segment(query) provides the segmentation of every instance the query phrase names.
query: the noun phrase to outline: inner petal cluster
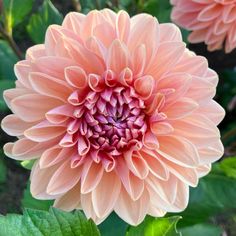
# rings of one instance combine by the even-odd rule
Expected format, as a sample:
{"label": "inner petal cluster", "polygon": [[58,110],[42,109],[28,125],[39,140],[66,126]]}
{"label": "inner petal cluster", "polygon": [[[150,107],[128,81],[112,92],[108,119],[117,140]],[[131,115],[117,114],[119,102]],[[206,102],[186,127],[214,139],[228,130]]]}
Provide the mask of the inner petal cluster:
{"label": "inner petal cluster", "polygon": [[100,91],[96,91],[90,90],[82,101],[77,106],[74,99],[69,100],[74,107],[73,115],[70,119],[66,135],[62,139],[60,143],[61,146],[76,145],[78,146],[78,151],[79,155],[86,155],[89,151],[104,150],[108,155],[117,156],[121,155],[123,151],[129,149],[134,146],[142,147],[142,139],[147,129],[147,125],[145,121],[145,115],[144,113],[145,105],[142,99],[137,96],[133,88],[120,86],[117,86],[112,88],[106,87]]}

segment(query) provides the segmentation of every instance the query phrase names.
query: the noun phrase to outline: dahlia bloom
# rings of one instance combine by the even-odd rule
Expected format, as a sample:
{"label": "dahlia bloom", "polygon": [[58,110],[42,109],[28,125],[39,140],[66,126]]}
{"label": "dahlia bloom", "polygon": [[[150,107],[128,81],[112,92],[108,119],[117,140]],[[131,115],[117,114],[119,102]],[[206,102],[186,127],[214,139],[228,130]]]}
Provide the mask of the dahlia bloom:
{"label": "dahlia bloom", "polygon": [[44,44],[34,46],[28,49],[25,60],[19,62],[14,66],[17,77],[16,88],[5,91],[4,96],[6,102],[14,114],[7,116],[2,122],[2,127],[8,134],[19,137],[17,142],[6,144],[4,148],[6,155],[17,160],[36,160],[31,173],[31,192],[34,197],[40,199],[55,199],[54,206],[68,211],[78,208],[83,210],[88,218],[92,218],[97,224],[101,222],[114,210],[123,220],[133,225],[139,224],[147,214],[154,216],[162,216],[167,212],[180,212],[187,206],[189,195],[189,186],[197,186],[199,178],[210,172],[211,163],[219,159],[223,152],[219,131],[216,126],[224,117],[224,110],[213,100],[218,80],[217,74],[209,68],[206,59],[196,55],[188,50],[182,40],[180,30],[173,24],[158,24],[157,19],[147,14],[140,14],[130,18],[126,12],[121,11],[117,14],[110,10],[106,9],[101,11],[92,11],[86,15],[78,13],[69,13],[65,18],[62,26],[53,25],[48,28]]}
{"label": "dahlia bloom", "polygon": [[225,52],[228,53],[232,51],[236,46],[236,0],[175,0],[171,0],[171,3],[174,5],[172,13],[172,20],[177,24],[186,29],[193,31],[189,36],[188,40],[192,43],[196,43],[205,42],[208,46],[208,50],[212,51],[220,49],[225,45]]}

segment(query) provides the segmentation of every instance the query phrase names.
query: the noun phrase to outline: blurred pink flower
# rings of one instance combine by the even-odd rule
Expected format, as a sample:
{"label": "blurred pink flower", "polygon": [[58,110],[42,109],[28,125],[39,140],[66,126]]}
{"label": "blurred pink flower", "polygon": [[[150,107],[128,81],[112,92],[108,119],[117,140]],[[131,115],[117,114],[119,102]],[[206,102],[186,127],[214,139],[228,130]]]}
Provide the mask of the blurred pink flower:
{"label": "blurred pink flower", "polygon": [[69,211],[79,207],[97,223],[101,222],[114,210],[123,220],[133,225],[139,224],[147,214],[154,216],[162,216],[167,212],[180,212],[187,206],[189,194],[189,186],[197,186],[199,177],[206,175],[210,171],[211,163],[219,159],[223,152],[219,131],[216,126],[224,117],[224,110],[212,99],[215,95],[218,78],[216,73],[209,68],[206,59],[196,55],[188,50],[182,40],[180,30],[174,24],[158,24],[157,19],[147,14],[140,14],[131,18],[122,10],[118,14],[106,9],[101,11],[92,11],[86,16],[79,13],[69,13],[61,26],[53,25],[47,29],[45,44],[35,46],[28,49],[25,60],[17,63],[14,70],[17,76],[16,88],[5,91],[4,98],[14,114],[6,117],[2,122],[2,128],[10,135],[17,136],[20,140],[5,145],[4,150],[9,157],[19,160],[36,159],[31,175],[31,191],[34,197],[40,199],[56,199],[54,206]]}
{"label": "blurred pink flower", "polygon": [[205,42],[208,46],[208,51],[213,51],[222,48],[225,44],[225,52],[228,53],[232,51],[236,46],[236,0],[175,0],[171,0],[171,3],[174,5],[172,13],[172,19],[175,23],[184,28],[193,31],[189,36],[188,40],[192,43],[196,43]]}

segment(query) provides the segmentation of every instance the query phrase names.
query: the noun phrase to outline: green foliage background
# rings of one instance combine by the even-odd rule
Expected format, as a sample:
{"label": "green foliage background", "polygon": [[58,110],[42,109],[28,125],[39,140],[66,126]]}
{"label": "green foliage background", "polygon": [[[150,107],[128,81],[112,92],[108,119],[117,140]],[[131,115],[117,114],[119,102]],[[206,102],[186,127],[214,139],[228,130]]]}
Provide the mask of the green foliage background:
{"label": "green foliage background", "polygon": [[[225,120],[220,127],[225,147],[225,155],[220,162],[215,163],[210,174],[200,180],[198,187],[191,189],[189,205],[185,211],[178,214],[169,214],[164,218],[155,218],[147,216],[143,223],[136,227],[129,226],[118,217],[115,213],[111,214],[107,220],[97,227],[91,220],[87,220],[81,211],[67,213],[51,208],[53,201],[39,201],[32,198],[29,189],[29,182],[22,193],[22,197],[19,201],[21,212],[17,210],[19,214],[14,214],[15,209],[9,208],[9,214],[0,217],[0,236],[47,235],[79,235],[92,236],[101,235],[106,236],[110,235],[121,236],[142,236],[176,235],[193,236],[197,235],[214,236],[221,235],[225,232],[236,236],[236,118],[236,73],[233,69],[236,65],[236,52],[226,56],[223,51],[212,53],[206,52],[204,44],[199,46],[188,45],[192,49],[208,58],[211,66],[220,74],[220,82],[216,98],[223,105],[227,112]],[[24,57],[25,49],[34,44],[43,42],[46,29],[51,24],[61,24],[64,14],[76,10],[85,13],[93,9],[100,9],[107,7],[117,11],[124,8],[131,15],[142,12],[146,12],[158,18],[159,22],[170,22],[171,7],[168,0],[109,0],[71,0],[65,1],[51,0],[0,0],[0,88],[1,92],[0,113],[3,118],[9,112],[2,98],[2,92],[6,89],[14,86],[15,77],[13,69],[15,63]],[[27,169],[31,169],[32,163],[28,161],[20,163],[6,159],[1,150],[0,167],[0,196],[5,194],[9,182],[10,174],[9,167],[18,169],[25,168],[24,172],[28,174]],[[1,148],[8,139],[2,132],[0,136]],[[187,43],[188,31],[182,30],[184,39]]]}

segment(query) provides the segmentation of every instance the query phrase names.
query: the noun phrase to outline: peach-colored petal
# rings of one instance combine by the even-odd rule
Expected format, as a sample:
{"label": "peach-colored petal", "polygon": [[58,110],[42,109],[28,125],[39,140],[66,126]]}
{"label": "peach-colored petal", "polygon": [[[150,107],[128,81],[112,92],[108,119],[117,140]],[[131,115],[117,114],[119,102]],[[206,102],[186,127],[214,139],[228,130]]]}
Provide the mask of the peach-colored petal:
{"label": "peach-colored petal", "polygon": [[99,183],[100,183],[104,172],[103,167],[101,163],[95,163],[92,159],[91,161],[87,161],[84,166],[83,169],[81,176],[81,193],[84,194],[91,192],[92,190],[96,188]]}
{"label": "peach-colored petal", "polygon": [[159,156],[152,151],[147,149],[142,149],[142,151],[140,151],[140,153],[147,164],[151,173],[158,178],[162,180],[168,180],[169,176],[169,172],[164,163],[160,161],[160,160]]}
{"label": "peach-colored petal", "polygon": [[24,95],[30,93],[31,93],[32,95],[33,91],[23,88],[12,88],[14,89],[9,89],[4,91],[3,94],[3,96],[4,100],[10,109],[11,109],[11,101],[16,98],[22,96],[20,95]]}
{"label": "peach-colored petal", "polygon": [[[174,22],[182,27],[192,31],[188,38],[191,43],[196,43],[205,42],[208,46],[208,50],[211,51],[217,50],[225,47],[225,52],[228,53],[232,51],[236,47],[236,43],[234,43],[234,39],[230,38],[231,30],[234,26],[235,21],[236,17],[236,8],[235,1],[225,1],[213,0],[207,1],[195,0],[183,1],[181,0],[171,1],[174,6],[172,12],[171,17]],[[223,44],[227,39],[227,43]]]}
{"label": "peach-colored petal", "polygon": [[64,195],[56,199],[53,205],[54,207],[59,208],[65,211],[71,211],[79,207],[80,205],[80,185],[78,184],[76,185]]}
{"label": "peach-colored petal", "polygon": [[128,167],[132,173],[141,179],[145,179],[147,177],[148,173],[148,167],[147,163],[146,163],[144,158],[142,158],[142,156],[137,153],[135,153],[129,152],[124,155],[125,159],[126,162]]}
{"label": "peach-colored petal", "polygon": [[87,83],[87,76],[85,72],[82,68],[73,66],[71,67],[69,67],[65,68],[65,76],[68,83],[73,86],[77,88],[78,88],[82,89],[86,87]]}
{"label": "peach-colored petal", "polygon": [[[170,41],[172,42],[165,42],[161,44],[160,45],[152,61],[152,62],[146,70],[145,72],[153,76],[154,79],[158,80],[161,76],[172,68],[180,59],[183,54],[185,49],[185,45],[181,42],[174,42]],[[161,58],[161,60],[158,59]]]}
{"label": "peach-colored petal", "polygon": [[144,181],[137,177],[129,171],[128,167],[126,165],[123,160],[119,160],[117,163],[117,168],[116,168],[118,176],[119,176],[122,182],[124,187],[129,194],[132,199],[135,200],[139,199],[142,194],[144,190]]}
{"label": "peach-colored petal", "polygon": [[160,146],[159,150],[156,150],[158,153],[168,160],[169,160],[179,165],[188,167],[197,166],[199,163],[199,155],[197,149],[191,142],[186,139],[180,137],[170,136],[163,137],[165,136],[159,138],[160,142]]}
{"label": "peach-colored petal", "polygon": [[151,127],[152,132],[156,135],[158,136],[159,135],[166,135],[171,133],[175,130],[174,129],[169,123],[165,122],[155,122],[157,123],[152,123],[150,129]]}
{"label": "peach-colored petal", "polygon": [[45,46],[44,44],[41,44],[33,46],[28,49],[27,48],[26,55],[26,59],[28,60],[32,60],[37,58],[40,57],[46,56]]}
{"label": "peach-colored petal", "polygon": [[74,107],[72,105],[68,104],[60,106],[59,106],[55,108],[48,111],[45,115],[45,116],[49,122],[56,124],[64,123],[64,122],[68,120],[68,118],[73,117],[74,113]]}
{"label": "peach-colored petal", "polygon": [[31,89],[31,87],[29,81],[29,74],[31,71],[32,70],[30,66],[30,62],[26,60],[22,61],[21,61],[17,63],[14,67],[14,71],[18,79],[23,85],[26,88]]}
{"label": "peach-colored petal", "polygon": [[38,121],[42,120],[45,116],[45,113],[52,108],[57,106],[61,104],[61,101],[60,101],[56,99],[47,97],[43,95],[37,94],[25,94],[27,95],[23,95],[16,98],[11,101],[11,107],[15,114],[17,114],[19,118],[27,122],[31,122]]}
{"label": "peach-colored petal", "polygon": [[120,74],[123,69],[127,67],[129,67],[129,57],[128,50],[125,45],[125,44],[118,40],[114,40],[112,44],[109,49],[107,59],[107,68],[112,70],[113,71],[118,74]]}
{"label": "peach-colored petal", "polygon": [[29,76],[31,78],[29,79],[33,89],[39,93],[47,96],[54,97],[60,100],[65,101],[66,101],[68,97],[72,91],[71,87],[69,86],[64,82],[55,78],[42,73],[35,72],[31,72]]}
{"label": "peach-colored petal", "polygon": [[105,218],[100,218],[96,215],[92,202],[92,193],[87,193],[89,194],[81,194],[81,205],[83,210],[85,214],[88,219],[92,218],[93,220],[96,224],[100,224]]}
{"label": "peach-colored petal", "polygon": [[50,140],[54,138],[56,138],[64,133],[65,133],[65,126],[61,126],[52,124],[46,121],[44,121],[32,127],[26,130],[25,129],[24,135],[31,140],[35,141],[36,142],[42,142]]}
{"label": "peach-colored petal", "polygon": [[62,25],[63,27],[72,31],[76,34],[79,35],[82,28],[82,25],[85,18],[85,15],[81,14],[82,13],[73,12],[68,14],[67,14],[64,20],[63,21]]}
{"label": "peach-colored petal", "polygon": [[168,119],[180,119],[191,114],[195,110],[199,107],[197,103],[194,100],[186,98],[181,98],[174,103],[168,106],[164,107],[164,109],[162,109],[162,113],[163,112],[167,115]]}
{"label": "peach-colored petal", "polygon": [[[44,44],[33,46],[27,50],[26,59],[17,63],[15,67],[16,80],[15,88],[4,91],[4,99],[13,113],[2,120],[2,127],[8,134],[18,137],[15,143],[7,143],[4,147],[5,155],[17,160],[35,160],[31,173],[31,192],[34,197],[40,199],[55,199],[54,206],[67,211],[82,209],[87,218],[91,218],[96,224],[100,224],[113,210],[129,224],[138,225],[148,213],[154,217],[161,217],[167,212],[179,212],[186,208],[189,197],[189,186],[195,187],[201,177],[210,172],[211,164],[223,155],[223,146],[220,140],[220,133],[216,127],[225,115],[223,108],[213,100],[219,79],[216,72],[208,68],[207,60],[187,49],[178,27],[170,23],[159,24],[157,19],[147,14],[141,14],[131,17],[124,10],[116,13],[108,9],[91,11],[87,15],[73,12],[68,14],[61,25],[52,25],[47,28]],[[236,47],[236,27],[232,26],[235,11],[234,0],[172,0],[171,4],[175,5],[172,16],[177,21],[194,31],[189,38],[195,42],[203,40],[208,44],[209,50],[220,49],[224,40],[227,53]],[[206,28],[210,31],[205,35]]]}
{"label": "peach-colored petal", "polygon": [[12,136],[18,136],[23,135],[24,131],[32,126],[36,125],[35,124],[34,122],[26,122],[20,119],[18,116],[14,115],[8,115],[2,120],[1,125],[2,129],[7,133]]}
{"label": "peach-colored petal", "polygon": [[132,52],[136,49],[136,47],[142,44],[144,44],[146,48],[147,52],[147,58],[152,58],[152,57],[155,53],[157,49],[159,41],[159,26],[157,20],[153,17],[147,14],[139,14],[131,18],[131,24],[130,35],[128,43],[129,50]]}
{"label": "peach-colored petal", "polygon": [[149,195],[146,190],[140,198],[139,200],[133,201],[125,190],[125,188],[121,189],[119,197],[115,206],[115,212],[116,212],[118,216],[122,217],[128,223],[133,225],[137,225],[142,222],[142,221],[147,213],[149,204]]}
{"label": "peach-colored petal", "polygon": [[178,189],[177,188],[177,180],[175,177],[171,175],[169,179],[166,181],[159,181],[161,180],[152,175],[150,175],[146,182],[148,186],[154,190],[161,198],[166,200],[167,201],[171,204],[173,203],[176,197]]}
{"label": "peach-colored petal", "polygon": [[165,162],[166,166],[167,165],[170,172],[182,181],[190,186],[195,187],[197,186],[198,182],[198,178],[197,171],[193,168],[189,168],[183,167],[172,162],[166,161]]}
{"label": "peach-colored petal", "polygon": [[39,165],[41,169],[46,168],[47,168],[67,159],[70,158],[74,151],[73,149],[67,148],[63,148],[59,146],[55,146],[53,147],[48,149],[44,152],[43,153],[39,161]]}
{"label": "peach-colored petal", "polygon": [[144,99],[148,99],[151,95],[153,90],[154,84],[154,79],[150,76],[142,76],[144,77],[139,77],[134,83],[134,87],[139,95]]}
{"label": "peach-colored petal", "polygon": [[4,145],[4,151],[6,155],[14,159],[19,160],[28,160],[35,159],[40,157],[44,151],[46,149],[56,141],[53,140],[47,143],[39,143],[41,144],[32,141],[26,138],[22,138],[14,143],[8,143]]}
{"label": "peach-colored petal", "polygon": [[99,218],[103,218],[109,214],[113,209],[115,205],[120,192],[121,183],[118,177],[115,172],[111,172],[107,173],[104,172],[100,182],[97,186],[92,192],[92,200],[94,209],[96,214]]}
{"label": "peach-colored petal", "polygon": [[129,35],[130,31],[130,18],[128,14],[124,11],[120,11],[117,16],[116,23],[116,32],[118,39],[120,39],[122,41],[127,42],[128,40]]}
{"label": "peach-colored petal", "polygon": [[133,65],[133,69],[134,73],[138,78],[138,76],[142,76],[146,65],[147,60],[146,57],[146,48],[144,44],[142,44],[138,46],[137,47],[134,51],[132,57]]}
{"label": "peach-colored petal", "polygon": [[73,168],[73,170],[70,166],[70,160],[68,160],[59,166],[59,168],[53,173],[52,177],[51,177],[47,187],[46,192],[51,195],[55,195],[62,194],[68,192],[68,190],[72,189],[78,182],[80,180],[82,168],[81,167]]}
{"label": "peach-colored petal", "polygon": [[54,199],[55,197],[56,196],[49,195],[46,191],[48,184],[55,171],[56,171],[59,166],[57,165],[54,166],[46,169],[40,169],[39,164],[40,163],[36,162],[33,167],[31,172],[30,179],[31,183],[30,187],[30,191],[33,197],[34,197],[37,199],[43,199],[45,200],[50,199]]}

